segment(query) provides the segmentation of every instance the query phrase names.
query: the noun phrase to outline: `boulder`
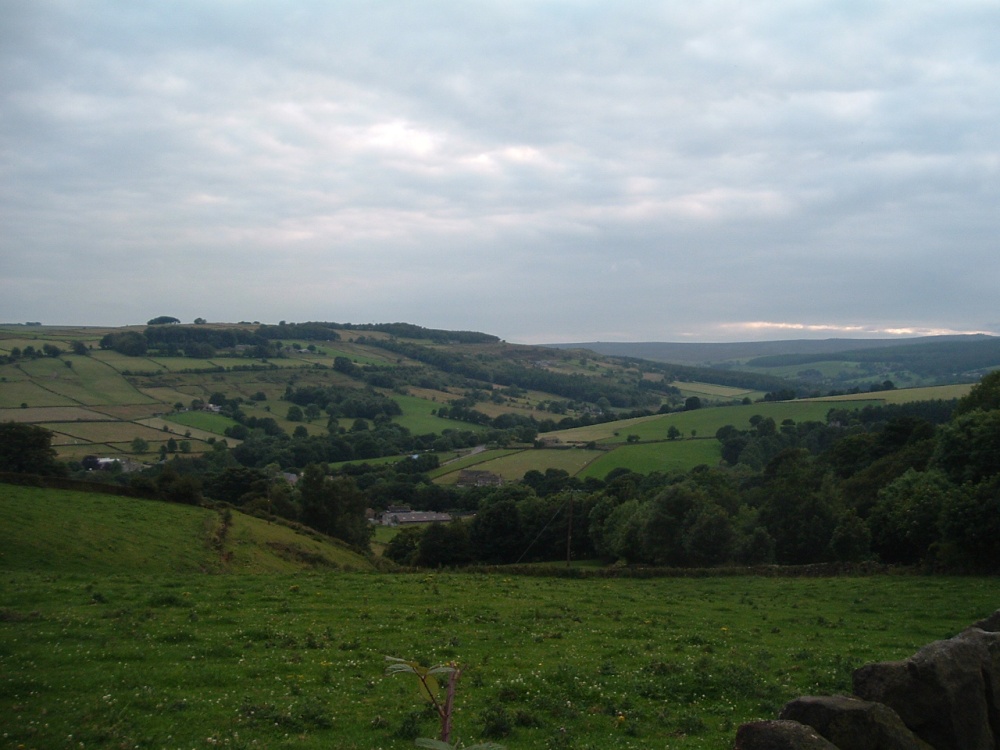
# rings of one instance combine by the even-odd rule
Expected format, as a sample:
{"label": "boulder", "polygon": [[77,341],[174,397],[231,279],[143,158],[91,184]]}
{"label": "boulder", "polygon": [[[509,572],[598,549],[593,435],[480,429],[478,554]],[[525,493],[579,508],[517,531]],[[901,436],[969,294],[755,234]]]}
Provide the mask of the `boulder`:
{"label": "boulder", "polygon": [[847,696],[808,696],[795,699],[784,706],[779,715],[780,719],[791,720],[813,727],[818,733],[842,750],[933,750],[930,746],[908,729],[895,711],[883,704]]}
{"label": "boulder", "polygon": [[1000,632],[1000,610],[998,610],[986,618],[975,623],[971,627],[980,629],[989,632]]}
{"label": "boulder", "polygon": [[995,750],[1000,728],[1000,633],[989,633],[977,628],[970,628],[952,639],[931,643],[904,661],[869,664],[857,670],[853,675],[854,693],[861,698],[886,704],[896,712],[908,728],[937,750]]}
{"label": "boulder", "polygon": [[839,750],[833,744],[819,735],[813,728],[794,721],[782,720],[752,722],[741,725],[737,731],[734,750]]}

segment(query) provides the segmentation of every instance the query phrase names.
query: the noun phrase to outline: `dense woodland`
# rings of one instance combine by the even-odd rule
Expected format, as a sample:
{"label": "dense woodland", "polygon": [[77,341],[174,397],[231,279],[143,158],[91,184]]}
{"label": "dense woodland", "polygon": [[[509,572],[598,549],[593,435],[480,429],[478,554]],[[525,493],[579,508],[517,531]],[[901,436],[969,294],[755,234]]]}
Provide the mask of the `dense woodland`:
{"label": "dense woodland", "polygon": [[[277,427],[243,417],[245,440],[232,450],[220,441],[204,456],[174,458],[121,480],[137,491],[180,503],[223,502],[252,513],[298,521],[366,550],[373,530],[364,512],[404,504],[414,509],[454,511],[459,519],[449,524],[402,530],[390,543],[384,555],[400,564],[432,567],[565,560],[567,539],[572,539],[571,557],[652,566],[797,565],[830,561],[874,561],[957,571],[996,571],[1000,563],[1000,370],[988,375],[961,401],[831,410],[824,422],[793,423],[755,417],[746,431],[728,425],[717,432],[724,460],[721,466],[701,466],[683,474],[640,474],[618,469],[601,480],[580,481],[559,470],[529,471],[520,482],[485,488],[459,488],[436,485],[427,476],[438,458],[421,452],[471,445],[484,441],[525,440],[537,436],[537,425],[511,418],[484,434],[458,431],[417,437],[388,420],[396,404],[376,391],[289,389],[288,400],[328,414],[330,430],[325,437],[285,433]],[[30,425],[0,424],[0,470],[19,474],[66,475],[83,468],[57,462],[46,430]],[[220,394],[212,399],[239,421],[239,403]],[[389,464],[366,465],[365,457],[417,453]],[[283,469],[301,473],[295,487],[284,479]],[[332,473],[327,464],[347,458],[354,462]]]}

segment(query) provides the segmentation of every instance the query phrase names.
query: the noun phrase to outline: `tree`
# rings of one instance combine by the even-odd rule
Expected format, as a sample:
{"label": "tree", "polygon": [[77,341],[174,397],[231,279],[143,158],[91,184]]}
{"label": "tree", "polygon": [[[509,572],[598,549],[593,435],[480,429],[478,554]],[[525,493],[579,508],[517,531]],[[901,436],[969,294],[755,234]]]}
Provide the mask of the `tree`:
{"label": "tree", "polygon": [[149,449],[149,444],[144,438],[136,437],[131,442],[131,449],[133,453],[138,454],[146,453]]}
{"label": "tree", "polygon": [[985,411],[977,409],[959,415],[941,429],[932,461],[933,465],[944,470],[953,481],[978,483],[1000,473],[1000,409]]}
{"label": "tree", "polygon": [[675,440],[679,438],[682,434],[680,430],[677,426],[672,424],[669,428],[667,432],[667,436],[669,440]]}
{"label": "tree", "polygon": [[144,356],[148,348],[148,342],[146,337],[142,333],[134,331],[125,331],[121,332],[109,333],[102,338],[99,345],[103,349],[109,349],[130,356]]}
{"label": "tree", "polygon": [[977,485],[967,484],[955,489],[942,511],[941,521],[942,537],[942,558],[945,563],[967,570],[989,573],[1000,571],[1000,476],[996,476]]}
{"label": "tree", "polygon": [[158,316],[148,321],[147,325],[153,326],[157,325],[178,324],[181,322],[178,318],[170,316]]}
{"label": "tree", "polygon": [[841,499],[831,477],[802,449],[789,449],[776,456],[766,467],[760,485],[750,493],[751,504],[759,506],[759,519],[774,540],[776,560],[781,564],[807,564],[823,561],[829,554],[829,543],[838,519]]}
{"label": "tree", "polygon": [[268,475],[262,470],[237,466],[227,468],[208,477],[205,482],[204,491],[205,495],[215,500],[235,505],[242,505],[255,497],[267,497],[270,481]]}
{"label": "tree", "polygon": [[959,401],[955,411],[955,415],[964,414],[978,409],[985,410],[993,410],[1000,409],[1000,370],[995,370],[982,378],[978,384],[974,385],[968,394]]}
{"label": "tree", "polygon": [[74,354],[82,356],[86,356],[89,352],[87,345],[81,341],[77,340],[72,342],[71,349]]}
{"label": "tree", "polygon": [[871,530],[873,548],[885,562],[911,565],[928,560],[932,555],[932,548],[940,539],[940,521],[943,509],[956,489],[940,471],[932,470],[921,472],[910,469],[878,493],[878,500],[867,521]]}
{"label": "tree", "polygon": [[0,426],[0,471],[42,475],[61,475],[66,473],[65,467],[56,461],[56,451],[51,446],[53,432],[37,426],[13,422],[2,422]]}
{"label": "tree", "polygon": [[327,476],[325,467],[319,464],[309,464],[305,469],[297,486],[301,507],[301,518],[304,523],[319,531],[366,550],[368,549],[372,530],[366,516],[367,499],[350,477],[331,478]]}
{"label": "tree", "polygon": [[467,564],[473,559],[468,530],[464,523],[456,519],[448,524],[435,523],[426,528],[419,542],[415,560],[418,565],[428,567],[458,566]]}
{"label": "tree", "polygon": [[202,317],[199,317],[194,319],[193,323],[196,325],[203,325],[207,323],[206,319]]}
{"label": "tree", "polygon": [[158,494],[167,501],[184,504],[197,505],[201,503],[201,492],[200,482],[193,476],[179,474],[174,467],[166,464],[156,480],[155,484]]}
{"label": "tree", "polygon": [[690,396],[685,400],[684,407],[685,411],[701,409],[702,405],[701,399],[697,396]]}
{"label": "tree", "polygon": [[477,558],[485,562],[502,564],[516,562],[530,540],[524,540],[517,505],[512,499],[500,499],[481,509],[473,519],[469,533],[471,543],[477,554]]}
{"label": "tree", "polygon": [[736,540],[736,534],[729,516],[723,509],[713,502],[708,502],[689,513],[685,520],[685,529],[682,543],[686,558],[686,563],[701,566],[716,565],[725,562],[733,557]]}
{"label": "tree", "polygon": [[400,530],[389,542],[383,552],[383,556],[401,565],[414,565],[424,530],[418,527],[408,527]]}
{"label": "tree", "polygon": [[832,532],[830,542],[830,550],[834,559],[843,562],[860,562],[870,557],[871,534],[867,525],[853,510],[848,510],[840,519]]}

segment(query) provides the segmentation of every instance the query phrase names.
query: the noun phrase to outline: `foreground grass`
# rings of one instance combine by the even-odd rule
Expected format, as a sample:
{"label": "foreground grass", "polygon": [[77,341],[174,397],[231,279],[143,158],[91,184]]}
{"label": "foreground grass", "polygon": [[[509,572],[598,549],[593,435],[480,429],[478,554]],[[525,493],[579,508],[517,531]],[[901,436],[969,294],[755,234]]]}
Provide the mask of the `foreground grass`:
{"label": "foreground grass", "polygon": [[740,722],[769,716],[794,695],[848,691],[851,669],[869,661],[905,657],[930,640],[948,637],[1000,606],[1000,587],[995,579],[926,577],[806,579],[734,578],[627,580],[531,578],[452,574],[408,575],[312,572],[295,576],[85,575],[8,571],[0,573],[0,709],[3,744],[10,747],[177,747],[412,748],[414,736],[433,736],[436,724],[405,677],[383,677],[385,654],[432,662],[456,660],[466,666],[458,696],[457,732],[468,743],[488,733],[511,748],[727,748]]}

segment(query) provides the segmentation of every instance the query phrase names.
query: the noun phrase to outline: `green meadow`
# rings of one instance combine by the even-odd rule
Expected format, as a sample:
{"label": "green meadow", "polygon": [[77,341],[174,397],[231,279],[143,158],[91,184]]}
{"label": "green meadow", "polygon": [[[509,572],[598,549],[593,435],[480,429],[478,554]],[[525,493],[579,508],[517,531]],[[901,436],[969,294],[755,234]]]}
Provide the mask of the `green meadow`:
{"label": "green meadow", "polygon": [[582,480],[591,477],[602,479],[615,468],[626,468],[633,472],[646,474],[654,472],[682,472],[699,465],[717,466],[721,459],[721,445],[715,438],[709,439],[681,439],[664,443],[643,443],[631,445],[622,445],[609,452],[604,453],[588,464],[578,475]]}
{"label": "green meadow", "polygon": [[[593,461],[605,455],[600,451],[579,449],[527,449],[495,452],[491,451],[477,454],[476,458],[485,459],[468,465],[457,462],[447,465],[448,473],[438,472],[434,475],[447,483],[450,476],[457,480],[457,475],[461,468],[472,468],[476,470],[489,471],[500,476],[506,481],[520,480],[529,470],[543,471],[548,468],[563,470],[574,476],[580,473]],[[488,457],[497,453],[501,454],[494,458]]]}
{"label": "green meadow", "polygon": [[996,607],[998,590],[994,580],[903,577],[790,579],[749,577],[616,580],[439,573],[433,574],[313,573],[253,575],[31,572],[7,570],[0,585],[0,706],[5,744],[10,747],[335,748],[346,750],[412,748],[415,736],[436,736],[437,723],[406,676],[385,676],[385,655],[432,663],[457,662],[462,668],[455,722],[457,736],[468,743],[484,737],[513,748],[728,748],[740,722],[773,717],[782,704],[797,695],[848,691],[852,669],[868,661],[903,658],[928,641],[950,636]]}
{"label": "green meadow", "polygon": [[228,511],[97,494],[0,485],[0,727],[5,747],[252,748],[411,749],[415,737],[436,735],[437,722],[406,675],[386,676],[385,656],[461,665],[455,731],[466,744],[483,738],[524,750],[632,748],[728,748],[740,722],[773,717],[786,701],[801,694],[848,692],[852,670],[870,661],[904,658],[931,640],[949,637],[1000,607],[1000,584],[995,578],[886,575],[802,578],[767,576],[605,577],[604,571],[531,566],[531,577],[499,569],[464,572],[394,572],[316,534]]}

